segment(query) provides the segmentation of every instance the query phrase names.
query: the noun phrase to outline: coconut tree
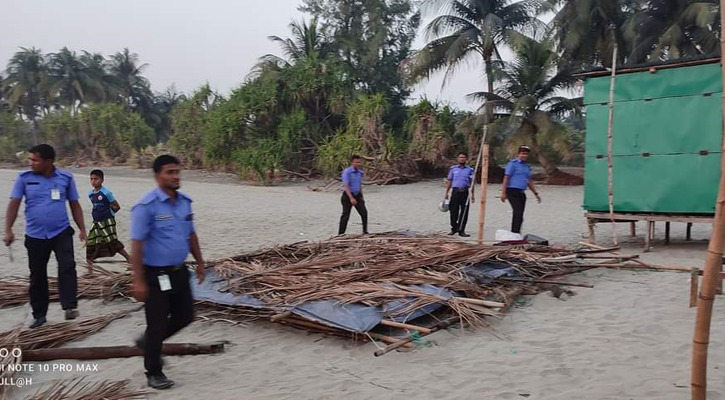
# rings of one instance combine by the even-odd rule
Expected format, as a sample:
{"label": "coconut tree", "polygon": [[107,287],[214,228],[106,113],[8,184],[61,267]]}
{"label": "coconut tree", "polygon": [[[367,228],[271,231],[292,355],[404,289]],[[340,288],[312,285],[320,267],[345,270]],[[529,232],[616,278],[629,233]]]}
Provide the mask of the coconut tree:
{"label": "coconut tree", "polygon": [[501,84],[496,92],[482,92],[470,94],[472,98],[486,101],[497,110],[508,113],[508,117],[502,118],[497,124],[504,124],[514,132],[508,141],[513,145],[524,141],[531,146],[533,152],[549,177],[562,174],[542,151],[542,145],[547,145],[564,156],[569,154],[568,130],[561,123],[557,122],[556,117],[581,113],[582,98],[571,99],[561,96],[562,91],[570,89],[576,81],[572,69],[559,67],[560,58],[554,49],[554,41],[550,39],[539,41],[529,38],[522,38],[520,42],[513,47],[515,54],[512,61],[492,61],[492,77]]}
{"label": "coconut tree", "polygon": [[610,66],[615,42],[619,47],[617,64],[623,64],[630,52],[629,42],[625,36],[623,28],[633,15],[642,9],[643,0],[549,0],[550,4],[559,8],[551,24],[554,29],[556,42],[565,60],[587,66],[596,65]]}
{"label": "coconut tree", "polygon": [[9,62],[6,72],[7,75],[3,82],[4,91],[7,96],[7,100],[10,108],[18,112],[21,117],[24,116],[34,122],[37,117],[42,101],[42,87],[45,83],[47,79],[47,68],[44,57],[39,49],[33,48],[25,48],[21,47],[21,51],[15,53]]}
{"label": "coconut tree", "polygon": [[149,81],[141,75],[148,64],[139,64],[139,59],[138,54],[130,52],[129,48],[124,48],[123,51],[117,53],[111,56],[109,64],[109,71],[113,76],[118,88],[121,100],[125,107],[137,109],[151,106],[153,97],[150,87]]}
{"label": "coconut tree", "polygon": [[438,14],[426,27],[426,35],[431,41],[417,52],[412,63],[410,74],[414,80],[429,77],[431,73],[446,69],[444,83],[449,80],[457,68],[471,61],[482,60],[487,78],[489,92],[494,92],[494,81],[491,76],[493,61],[501,59],[500,52],[502,47],[521,32],[543,28],[543,24],[535,16],[549,8],[545,1],[533,0],[510,1],[506,0],[425,0],[422,6]]}
{"label": "coconut tree", "polygon": [[718,54],[720,50],[719,39],[719,0],[681,0],[677,1],[657,0],[651,0],[644,3],[641,9],[630,17],[623,27],[625,39],[630,43],[631,50],[628,56],[628,63],[639,63],[650,60],[658,60],[673,59],[711,54]]}
{"label": "coconut tree", "polygon": [[98,98],[104,96],[105,89],[101,80],[89,73],[89,71],[81,58],[77,56],[76,52],[64,47],[57,53],[49,54],[48,59],[49,93],[57,97],[59,103],[70,108],[71,111],[74,115],[78,107],[86,102],[87,97],[92,98]]}
{"label": "coconut tree", "polygon": [[108,62],[101,53],[91,53],[87,51],[83,51],[83,53],[80,57],[80,61],[84,64],[87,75],[96,82],[99,82],[103,90],[101,91],[94,91],[90,93],[86,93],[87,101],[92,102],[103,102],[115,100],[119,97],[119,85],[114,75],[111,74],[108,69]]}

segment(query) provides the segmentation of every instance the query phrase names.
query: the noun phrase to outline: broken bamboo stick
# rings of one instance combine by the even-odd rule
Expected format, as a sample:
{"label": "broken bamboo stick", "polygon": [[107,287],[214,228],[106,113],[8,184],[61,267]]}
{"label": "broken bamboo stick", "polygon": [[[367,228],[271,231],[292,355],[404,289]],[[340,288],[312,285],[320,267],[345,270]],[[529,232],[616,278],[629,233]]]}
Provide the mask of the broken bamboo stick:
{"label": "broken bamboo stick", "polygon": [[382,325],[397,328],[410,330],[414,330],[422,333],[426,333],[426,334],[430,333],[430,329],[418,326],[405,323],[401,323],[389,320],[382,320],[379,325]]}
{"label": "broken bamboo stick", "polygon": [[504,277],[500,277],[495,279],[507,281],[528,283],[537,284],[551,284],[565,286],[572,286],[589,288],[593,288],[594,286],[590,284],[576,283],[564,282],[555,280],[551,280],[528,278]]}
{"label": "broken bamboo stick", "polygon": [[[104,347],[85,347],[63,348],[52,348],[29,350],[22,351],[22,357],[23,361],[48,361],[64,359],[83,360],[89,360],[132,357],[139,356],[143,356],[143,350],[135,346],[108,346]],[[179,343],[164,344],[162,348],[162,354],[173,356],[208,354],[214,354],[224,352],[224,343],[222,342],[207,344]]]}
{"label": "broken bamboo stick", "polygon": [[[367,336],[368,335],[372,338],[390,344],[388,345],[396,344],[402,340],[400,339],[385,335],[374,332],[367,332]],[[405,342],[400,346],[411,348],[415,346],[411,343],[409,342]]]}
{"label": "broken bamboo stick", "polygon": [[501,308],[505,306],[505,303],[491,301],[476,299],[461,297],[453,297],[453,299],[467,303],[472,304],[493,308]]}
{"label": "broken bamboo stick", "polygon": [[374,355],[377,357],[384,355],[391,351],[404,346],[408,343],[412,342],[418,338],[429,335],[438,331],[446,328],[460,321],[460,319],[458,316],[454,316],[440,322],[431,328],[431,332],[427,334],[414,334],[407,337],[399,340],[395,343],[388,346],[382,349],[375,351]]}

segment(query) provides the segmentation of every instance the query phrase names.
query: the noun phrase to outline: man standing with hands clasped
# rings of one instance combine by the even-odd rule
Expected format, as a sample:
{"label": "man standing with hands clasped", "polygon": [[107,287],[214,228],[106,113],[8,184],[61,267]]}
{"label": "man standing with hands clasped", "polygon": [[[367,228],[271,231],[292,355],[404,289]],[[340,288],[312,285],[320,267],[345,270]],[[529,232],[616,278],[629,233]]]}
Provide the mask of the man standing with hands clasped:
{"label": "man standing with hands clasped", "polygon": [[467,154],[461,151],[457,157],[458,164],[451,167],[446,182],[446,188],[445,199],[449,199],[449,194],[452,188],[453,192],[449,206],[451,230],[450,235],[454,235],[457,233],[462,237],[471,237],[465,233],[465,228],[467,223],[469,206],[468,199],[470,189],[471,195],[471,203],[475,202],[474,188],[475,184],[474,176],[475,170],[467,165]]}
{"label": "man standing with hands clasped", "polygon": [[58,263],[58,286],[60,301],[66,320],[78,318],[77,303],[77,276],[72,237],[75,231],[70,227],[66,209],[66,201],[70,204],[71,212],[79,230],[79,238],[86,242],[86,235],[82,210],[79,201],[79,197],[72,173],[59,170],[54,166],[55,152],[51,145],[41,144],[29,149],[28,154],[31,170],[20,173],[14,184],[6,214],[4,244],[9,247],[15,239],[12,227],[17,217],[21,202],[24,196],[26,225],[25,245],[28,255],[30,274],[29,296],[34,320],[30,326],[31,330],[45,324],[49,303],[47,265],[52,251]]}
{"label": "man standing with hands clasped", "polygon": [[527,187],[531,189],[539,203],[541,203],[541,198],[538,193],[534,184],[531,180],[531,167],[527,162],[530,152],[530,147],[523,145],[518,148],[518,155],[506,165],[505,171],[505,175],[502,187],[501,202],[509,201],[511,205],[513,212],[511,232],[520,234],[526,202],[526,198],[525,191]]}
{"label": "man standing with hands clasped", "polygon": [[192,253],[197,263],[196,274],[199,284],[205,280],[205,269],[198,238],[195,231],[191,206],[192,200],[178,190],[180,186],[180,161],[173,156],[163,155],[154,160],[153,169],[158,187],[147,194],[132,208],[132,223],[131,227],[133,279],[132,293],[137,300],[145,303],[145,309],[147,326],[145,334],[135,342],[144,352],[144,362],[149,387],[157,389],[167,389],[175,384],[163,374],[161,355],[163,341],[173,335],[193,321],[193,300],[189,280],[189,271],[184,263],[189,253]]}

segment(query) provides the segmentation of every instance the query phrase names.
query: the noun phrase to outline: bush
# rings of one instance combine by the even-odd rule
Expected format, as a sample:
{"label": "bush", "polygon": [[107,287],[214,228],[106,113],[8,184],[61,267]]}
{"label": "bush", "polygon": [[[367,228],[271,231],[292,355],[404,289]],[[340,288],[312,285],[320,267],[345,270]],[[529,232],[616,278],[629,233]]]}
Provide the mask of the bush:
{"label": "bush", "polygon": [[318,148],[317,168],[327,177],[335,176],[341,170],[349,164],[351,156],[355,154],[361,154],[364,146],[363,139],[355,133],[340,131]]}
{"label": "bush", "polygon": [[0,162],[5,162],[14,164],[18,164],[22,161],[16,154],[23,151],[30,147],[30,142],[28,134],[29,125],[24,122],[11,113],[0,111]]}
{"label": "bush", "polygon": [[233,157],[238,167],[239,172],[243,175],[252,174],[261,182],[267,184],[273,182],[275,174],[281,167],[283,158],[280,142],[270,139],[264,139],[259,141],[256,147],[250,148],[240,148],[233,152]]}

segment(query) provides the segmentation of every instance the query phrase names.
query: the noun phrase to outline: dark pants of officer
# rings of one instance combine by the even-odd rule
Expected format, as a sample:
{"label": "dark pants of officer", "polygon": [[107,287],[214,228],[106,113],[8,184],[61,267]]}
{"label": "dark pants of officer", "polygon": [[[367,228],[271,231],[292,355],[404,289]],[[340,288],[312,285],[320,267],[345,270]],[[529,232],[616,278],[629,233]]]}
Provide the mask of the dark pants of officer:
{"label": "dark pants of officer", "polygon": [[468,208],[466,207],[469,194],[468,188],[453,188],[453,191],[449,205],[450,218],[451,228],[453,232],[465,232],[465,228],[468,220]]}
{"label": "dark pants of officer", "polygon": [[47,239],[39,239],[30,237],[26,235],[24,243],[28,253],[30,276],[29,294],[33,317],[37,319],[46,316],[49,304],[49,293],[47,268],[51,252],[55,253],[58,266],[58,289],[61,306],[65,310],[77,308],[77,283],[76,264],[74,260],[73,238],[74,230],[69,227],[53,238]]}
{"label": "dark pants of officer", "polygon": [[[343,211],[340,219],[339,230],[338,234],[343,234],[345,233],[353,205],[346,193],[343,193],[341,200]],[[355,208],[361,217],[363,226],[363,233],[368,234],[368,216],[367,211],[362,193],[353,194],[353,196],[357,202]]]}
{"label": "dark pants of officer", "polygon": [[526,196],[524,190],[512,188],[507,188],[506,193],[511,206],[513,210],[513,215],[512,219],[511,232],[517,233],[521,233],[521,225],[522,227],[524,213],[526,201]]}
{"label": "dark pants of officer", "polygon": [[[173,335],[192,322],[194,316],[193,307],[193,299],[189,281],[189,272],[185,265],[173,267],[145,267],[145,275],[148,286],[148,295],[145,305],[145,310],[147,326],[145,336],[144,365],[148,375],[158,375],[162,370],[162,363],[161,358],[163,341]],[[171,286],[171,290],[161,291],[158,276],[164,274],[168,275]]]}

